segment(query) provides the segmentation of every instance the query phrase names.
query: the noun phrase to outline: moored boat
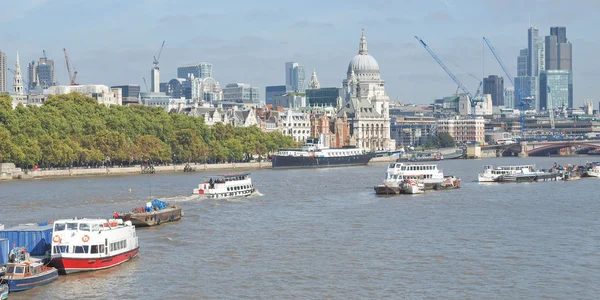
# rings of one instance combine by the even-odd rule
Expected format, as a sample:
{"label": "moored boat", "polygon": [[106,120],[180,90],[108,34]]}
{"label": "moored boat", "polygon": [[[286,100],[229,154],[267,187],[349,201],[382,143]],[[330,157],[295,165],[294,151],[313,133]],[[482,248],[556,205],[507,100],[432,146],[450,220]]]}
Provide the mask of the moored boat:
{"label": "moored boat", "polygon": [[423,182],[416,179],[408,179],[403,182],[400,186],[402,193],[407,194],[421,194],[425,192],[425,186]]}
{"label": "moored boat", "polygon": [[58,220],[54,222],[54,229],[52,235],[51,264],[62,274],[68,274],[76,272],[100,270],[116,266],[132,259],[138,255],[139,247],[135,229],[130,220],[125,222],[121,219],[81,219],[76,218]]}
{"label": "moored boat", "polygon": [[6,284],[9,292],[14,292],[28,290],[43,285],[48,284],[58,279],[58,273],[57,269],[45,266],[41,260],[31,258],[24,248],[13,248],[10,253],[9,257],[9,261],[5,275],[1,277],[1,283]]}
{"label": "moored boat", "polygon": [[157,199],[155,199],[145,205],[147,206],[138,207],[129,212],[121,214],[115,212],[114,219],[121,219],[124,221],[131,221],[132,225],[139,227],[145,227],[158,225],[169,222],[179,221],[183,215],[182,208],[177,205],[169,204]]}
{"label": "moored boat", "polygon": [[443,182],[437,183],[433,186],[433,189],[437,190],[452,189],[460,188],[461,184],[461,179],[454,176],[445,176]]}
{"label": "moored boat", "polygon": [[293,168],[316,168],[339,167],[348,166],[367,165],[376,154],[373,152],[368,152],[360,148],[353,147],[337,148],[330,148],[325,145],[325,138],[323,134],[318,138],[311,138],[306,140],[300,149],[282,149],[277,153],[272,156],[271,160],[273,169]]}
{"label": "moored boat", "polygon": [[590,162],[592,163],[588,163],[587,169],[585,173],[586,176],[591,177],[600,177],[600,162]]}
{"label": "moored boat", "polygon": [[534,165],[526,165],[504,166],[500,166],[495,168],[491,165],[485,165],[483,172],[478,174],[478,182],[498,182],[500,177],[507,178],[509,179],[504,181],[511,181],[511,179],[517,179],[506,175],[523,174],[528,174],[534,172]]}
{"label": "moored boat", "polygon": [[220,199],[236,197],[247,197],[257,193],[250,177],[250,173],[236,173],[234,174],[225,174],[210,178],[210,179],[199,184],[198,188],[193,190],[193,194],[203,196],[210,199]]}
{"label": "moored boat", "polygon": [[9,288],[8,284],[0,284],[0,300],[3,300],[8,299]]}

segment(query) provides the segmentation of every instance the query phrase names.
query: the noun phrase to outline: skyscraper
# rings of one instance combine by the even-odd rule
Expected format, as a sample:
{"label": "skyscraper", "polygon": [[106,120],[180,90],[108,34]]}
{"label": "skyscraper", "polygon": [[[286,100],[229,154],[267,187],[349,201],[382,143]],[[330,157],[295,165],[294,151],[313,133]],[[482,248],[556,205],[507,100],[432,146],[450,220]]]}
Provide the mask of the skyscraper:
{"label": "skyscraper", "polygon": [[155,66],[151,71],[151,92],[157,93],[161,91],[160,86],[160,72],[158,66]]}
{"label": "skyscraper", "polygon": [[212,77],[212,69],[213,65],[205,62],[201,62],[197,64],[193,64],[181,65],[177,67],[177,78],[189,79],[188,78],[191,73],[196,78],[205,78]]}
{"label": "skyscraper", "polygon": [[285,67],[286,85],[291,87],[291,90],[298,92],[304,92],[306,88],[305,85],[305,72],[304,67],[295,62],[286,62]]}
{"label": "skyscraper", "polygon": [[7,79],[7,64],[6,55],[4,52],[0,51],[0,93],[3,93],[7,91],[6,83]]}
{"label": "skyscraper", "polygon": [[56,85],[54,74],[54,61],[47,58],[44,50],[44,56],[39,59],[39,61],[32,61],[28,66],[28,85],[29,89],[33,89],[38,85],[42,88],[47,88]]}
{"label": "skyscraper", "polygon": [[529,27],[528,32],[528,58],[527,67],[528,71],[527,76],[539,76],[539,55],[538,51],[540,42],[538,29],[534,27]]}
{"label": "skyscraper", "polygon": [[496,75],[491,75],[483,79],[483,94],[490,94],[492,98],[492,105],[496,107],[499,106],[504,106],[504,85],[503,78]]}
{"label": "skyscraper", "polygon": [[[540,104],[544,103],[546,108],[556,108],[556,105],[566,105],[570,108],[573,108],[573,84],[572,61],[572,44],[568,42],[566,35],[566,27],[551,27],[550,31],[550,35],[545,37],[545,58],[546,62],[545,69],[546,74],[540,78]],[[547,87],[551,87],[552,99],[548,99],[547,93]],[[567,95],[567,100],[563,102],[562,97],[563,92]],[[563,91],[563,85],[566,85],[567,90]],[[549,72],[558,70],[566,72]]]}
{"label": "skyscraper", "polygon": [[520,50],[520,55],[518,56],[517,63],[517,76],[527,76],[527,72],[528,68],[527,69],[528,59],[528,49],[526,48]]}

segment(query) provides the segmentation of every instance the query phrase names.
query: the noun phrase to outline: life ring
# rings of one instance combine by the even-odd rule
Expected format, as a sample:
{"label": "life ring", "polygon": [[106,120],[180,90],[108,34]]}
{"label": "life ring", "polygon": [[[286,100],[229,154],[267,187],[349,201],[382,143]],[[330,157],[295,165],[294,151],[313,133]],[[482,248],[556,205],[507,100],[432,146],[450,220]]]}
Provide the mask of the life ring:
{"label": "life ring", "polygon": [[61,240],[60,236],[56,235],[57,236],[54,236],[52,240],[57,243],[60,243],[61,241]]}
{"label": "life ring", "polygon": [[88,235],[84,235],[82,238],[82,241],[87,243],[89,240],[90,239]]}

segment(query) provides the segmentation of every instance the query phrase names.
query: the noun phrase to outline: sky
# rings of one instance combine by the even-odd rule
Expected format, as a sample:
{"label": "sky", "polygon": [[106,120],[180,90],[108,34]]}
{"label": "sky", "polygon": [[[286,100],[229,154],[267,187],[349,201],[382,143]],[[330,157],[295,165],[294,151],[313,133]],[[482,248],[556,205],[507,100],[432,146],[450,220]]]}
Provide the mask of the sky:
{"label": "sky", "polygon": [[[413,36],[419,36],[430,46],[468,89],[474,94],[480,79],[492,74],[506,77],[491,53],[483,43],[483,35],[491,41],[514,77],[519,49],[527,47],[527,29],[530,25],[538,28],[541,35],[549,35],[550,26],[567,26],[567,39],[573,44],[574,97],[576,106],[581,106],[585,98],[600,102],[600,94],[595,86],[600,80],[600,34],[595,20],[600,13],[600,1],[594,0],[408,0],[282,1],[264,0],[260,1],[114,0],[93,1],[83,0],[0,0],[0,50],[7,54],[9,68],[14,68],[16,51],[20,53],[22,75],[27,76],[27,63],[42,57],[42,50],[46,50],[48,57],[55,60],[55,76],[61,85],[69,82],[62,49],[66,48],[72,65],[78,71],[77,80],[79,84],[103,84],[107,85],[138,84],[145,90],[143,78],[149,82],[153,59],[162,42],[166,41],[160,59],[161,81],[165,82],[175,77],[177,65],[209,61],[213,66],[213,76],[223,88],[228,83],[240,82],[258,86],[264,100],[264,86],[285,84],[284,64],[288,61],[298,62],[305,67],[307,84],[314,67],[322,87],[340,87],[350,61],[358,52],[361,30],[365,29],[369,52],[378,62],[390,99],[406,103],[427,104],[438,98],[454,94],[458,87]],[[8,87],[12,88],[12,75],[9,71]],[[505,87],[511,83],[505,79]]]}

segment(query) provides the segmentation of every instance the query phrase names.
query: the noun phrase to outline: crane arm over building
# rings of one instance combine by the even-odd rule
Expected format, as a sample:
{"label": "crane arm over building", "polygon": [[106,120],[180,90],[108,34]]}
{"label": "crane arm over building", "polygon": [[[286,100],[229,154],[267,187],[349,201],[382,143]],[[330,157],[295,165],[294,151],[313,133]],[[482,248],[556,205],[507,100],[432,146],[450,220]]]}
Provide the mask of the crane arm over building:
{"label": "crane arm over building", "polygon": [[525,129],[526,124],[524,119],[524,115],[525,105],[528,103],[522,99],[522,94],[520,89],[516,87],[514,81],[514,77],[510,73],[497,52],[495,48],[487,38],[483,36],[483,39],[496,59],[500,65],[503,71],[515,89],[517,99],[516,103],[519,103],[521,107],[520,118],[521,131],[524,132],[526,128]]}
{"label": "crane arm over building", "polygon": [[156,66],[154,67],[158,67],[160,56],[162,52],[165,42],[166,41],[163,41],[159,51],[158,54],[153,57],[154,59],[153,64]]}
{"label": "crane arm over building", "polygon": [[70,85],[77,85],[76,81],[77,71],[75,71],[73,75],[71,72],[71,71],[69,59],[68,57],[66,48],[63,48],[64,53],[65,57],[66,65],[70,81]]}

